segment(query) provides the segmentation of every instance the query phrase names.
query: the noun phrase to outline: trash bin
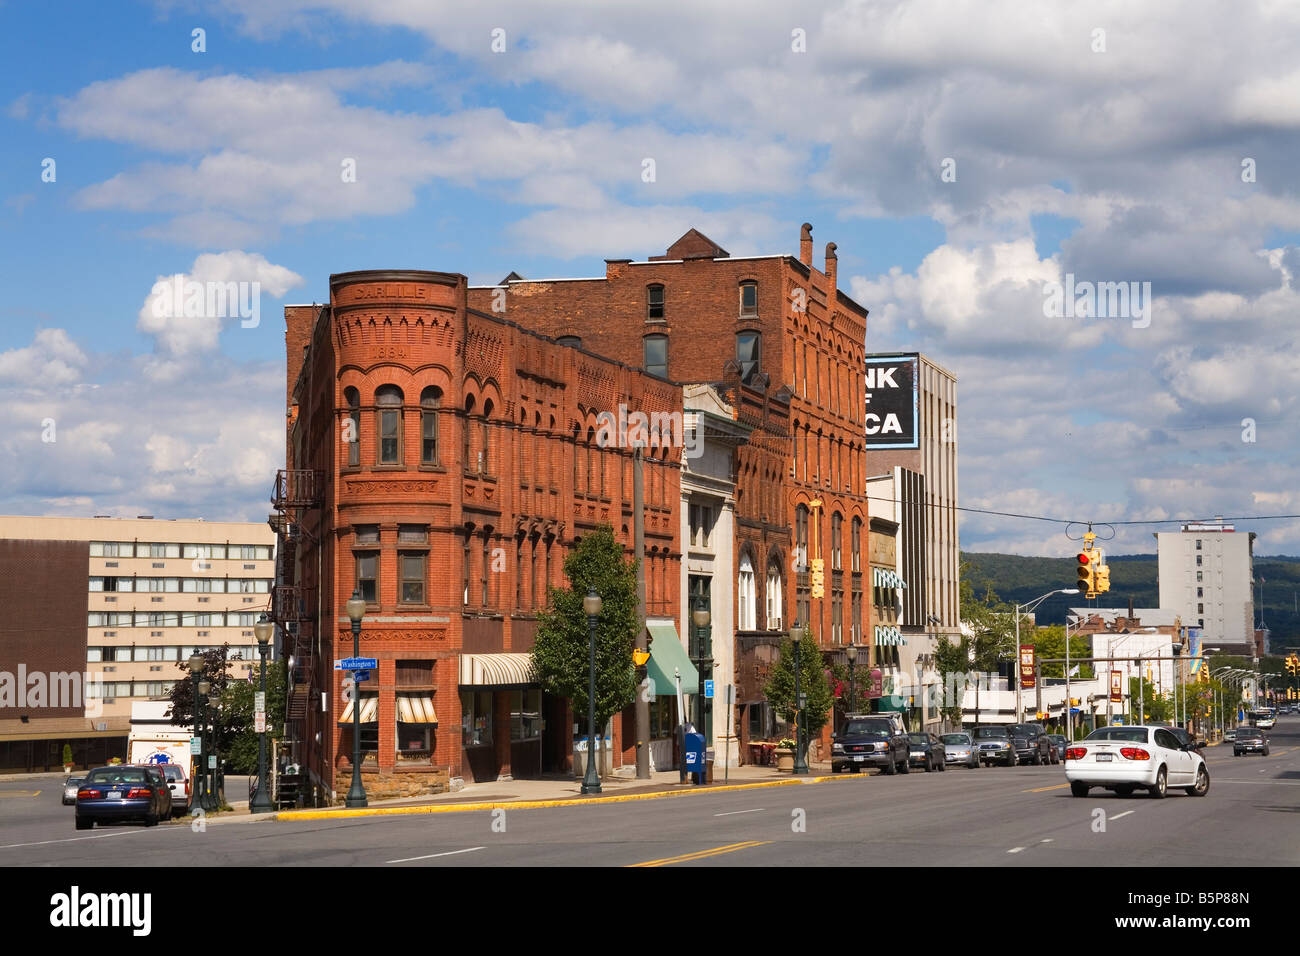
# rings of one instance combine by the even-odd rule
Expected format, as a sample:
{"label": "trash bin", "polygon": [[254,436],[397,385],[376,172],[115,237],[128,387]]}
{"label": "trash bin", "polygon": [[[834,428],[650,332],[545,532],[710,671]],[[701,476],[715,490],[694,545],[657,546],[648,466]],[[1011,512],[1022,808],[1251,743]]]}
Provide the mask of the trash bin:
{"label": "trash bin", "polygon": [[[600,777],[611,777],[612,747],[612,741],[607,736],[603,741],[597,736],[598,757],[597,762],[597,772]],[[585,735],[574,739],[573,754],[574,773],[576,780],[585,777],[586,767],[587,739]]]}
{"label": "trash bin", "polygon": [[706,764],[707,770],[706,781],[709,785],[714,783],[715,749],[709,748],[706,753]]}

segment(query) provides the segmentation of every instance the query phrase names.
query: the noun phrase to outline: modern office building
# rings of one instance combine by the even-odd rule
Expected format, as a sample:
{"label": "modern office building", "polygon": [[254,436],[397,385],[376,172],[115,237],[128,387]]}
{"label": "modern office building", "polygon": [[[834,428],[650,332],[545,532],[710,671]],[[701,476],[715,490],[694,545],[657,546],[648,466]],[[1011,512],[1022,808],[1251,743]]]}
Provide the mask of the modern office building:
{"label": "modern office building", "polygon": [[[71,743],[76,765],[124,755],[133,701],[163,698],[184,674],[180,666],[194,651],[230,645],[234,677],[249,676],[258,658],[252,624],[269,607],[274,570],[274,535],[266,524],[150,519],[4,516],[0,518],[0,768],[60,766],[63,743]],[[34,696],[38,674],[48,683],[44,700]],[[14,695],[5,695],[5,674],[13,676]]]}
{"label": "modern office building", "polygon": [[1178,532],[1157,532],[1160,608],[1178,613],[1184,626],[1201,628],[1204,646],[1219,646],[1223,653],[1252,657],[1258,653],[1255,620],[1253,554],[1254,532],[1236,532],[1234,527],[1217,517],[1213,522],[1187,523]]}

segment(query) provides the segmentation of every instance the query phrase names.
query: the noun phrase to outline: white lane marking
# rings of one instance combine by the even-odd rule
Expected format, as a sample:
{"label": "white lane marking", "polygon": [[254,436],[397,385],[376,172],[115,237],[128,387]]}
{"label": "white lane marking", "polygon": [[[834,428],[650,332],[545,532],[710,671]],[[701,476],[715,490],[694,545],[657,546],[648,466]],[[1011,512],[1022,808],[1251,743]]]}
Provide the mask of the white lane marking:
{"label": "white lane marking", "polygon": [[743,814],[755,812],[761,812],[766,808],[757,808],[748,810],[734,811],[714,814],[715,817],[719,817],[731,815]]}
{"label": "white lane marking", "polygon": [[19,848],[68,842],[75,842],[112,837],[123,836],[152,832],[156,833],[178,831],[189,828],[178,827],[168,827],[161,830],[122,830],[118,832],[111,832],[101,833],[90,836],[60,839],[5,845],[0,845],[0,849]]}
{"label": "white lane marking", "polygon": [[1052,838],[1046,838],[1040,841],[1043,843],[1047,843],[1054,842]]}
{"label": "white lane marking", "polygon": [[1006,851],[1010,854],[1018,853],[1027,848],[1022,846],[1020,847],[1013,848]]}
{"label": "white lane marking", "polygon": [[1121,813],[1112,815],[1110,818],[1112,820],[1116,820],[1135,812],[1134,810],[1130,810]]}
{"label": "white lane marking", "polygon": [[396,863],[416,861],[466,853],[484,849],[484,846],[468,848],[458,850],[432,854],[421,856],[385,861],[387,863]]}

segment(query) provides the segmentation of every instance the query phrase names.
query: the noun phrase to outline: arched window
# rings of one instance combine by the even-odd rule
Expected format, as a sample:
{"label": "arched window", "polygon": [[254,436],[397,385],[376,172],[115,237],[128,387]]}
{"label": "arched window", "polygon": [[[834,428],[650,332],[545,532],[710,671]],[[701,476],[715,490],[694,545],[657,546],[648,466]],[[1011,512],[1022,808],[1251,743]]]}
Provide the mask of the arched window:
{"label": "arched window", "polygon": [[467,471],[474,470],[475,462],[471,457],[471,419],[475,406],[475,398],[471,395],[465,398],[465,411],[462,430],[462,456],[463,468]]}
{"label": "arched window", "polygon": [[377,388],[375,398],[377,409],[379,441],[379,464],[399,464],[402,460],[401,438],[402,434],[402,408],[404,397],[401,389],[393,385],[384,385]]}
{"label": "arched window", "polygon": [[587,462],[586,491],[589,496],[594,496],[595,464],[595,433],[594,428],[589,427],[587,431],[587,439],[586,456]]}
{"label": "arched window", "polygon": [[489,399],[484,405],[481,423],[481,437],[477,471],[482,474],[490,474],[490,420],[493,409],[493,403]]}
{"label": "arched window", "polygon": [[756,317],[758,313],[757,282],[743,282],[740,286],[740,317]]}
{"label": "arched window", "polygon": [[782,628],[782,579],[780,563],[774,559],[769,562],[767,570],[765,591],[766,609],[766,622],[768,630],[778,630]]}
{"label": "arched window", "polygon": [[359,434],[360,430],[360,398],[358,390],[354,387],[349,387],[344,390],[344,395],[348,408],[350,434],[347,443],[348,466],[353,467],[359,466],[360,448]]}
{"label": "arched window", "polygon": [[842,515],[837,511],[832,514],[831,526],[832,548],[832,570],[842,570]]}
{"label": "arched window", "polygon": [[796,554],[795,567],[801,572],[806,571],[809,565],[808,540],[808,525],[809,509],[803,504],[799,504],[796,508],[795,536]]}
{"label": "arched window", "polygon": [[559,345],[571,347],[581,347],[581,339],[579,336],[567,335],[565,336],[561,336],[556,340]]}
{"label": "arched window", "polygon": [[665,317],[665,309],[664,286],[660,284],[652,284],[647,287],[647,321],[663,321]]}
{"label": "arched window", "polygon": [[755,602],[756,596],[753,564],[747,552],[741,557],[737,589],[739,622],[738,629],[742,631],[747,631],[756,629],[755,612]]}
{"label": "arched window", "polygon": [[668,337],[663,335],[650,335],[643,338],[644,359],[643,365],[647,373],[663,378],[668,378]]}
{"label": "arched window", "polygon": [[854,517],[851,524],[851,570],[854,572],[861,572],[862,568],[861,555],[861,540],[862,522],[860,518]]}
{"label": "arched window", "polygon": [[422,390],[420,398],[421,414],[421,464],[435,465],[439,464],[438,437],[438,416],[442,393],[437,387],[429,386]]}

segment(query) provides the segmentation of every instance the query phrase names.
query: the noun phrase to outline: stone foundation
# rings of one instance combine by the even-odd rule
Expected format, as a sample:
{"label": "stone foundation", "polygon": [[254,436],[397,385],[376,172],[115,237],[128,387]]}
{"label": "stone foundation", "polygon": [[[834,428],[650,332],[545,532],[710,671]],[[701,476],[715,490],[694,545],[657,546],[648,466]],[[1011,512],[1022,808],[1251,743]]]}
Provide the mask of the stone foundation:
{"label": "stone foundation", "polygon": [[[411,798],[448,792],[450,788],[449,776],[446,768],[427,768],[419,771],[377,772],[362,770],[362,782],[368,802],[393,799]],[[343,804],[352,781],[351,768],[346,766],[336,770],[334,788],[338,796],[337,803]]]}

